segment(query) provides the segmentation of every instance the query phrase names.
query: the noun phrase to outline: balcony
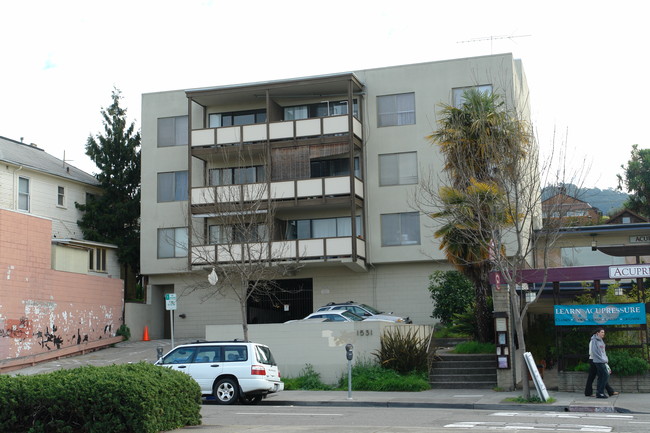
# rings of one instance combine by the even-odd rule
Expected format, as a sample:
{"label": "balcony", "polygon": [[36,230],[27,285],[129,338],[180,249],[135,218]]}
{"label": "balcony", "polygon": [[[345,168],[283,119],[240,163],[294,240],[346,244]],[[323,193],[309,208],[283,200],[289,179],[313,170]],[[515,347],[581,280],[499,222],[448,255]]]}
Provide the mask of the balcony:
{"label": "balcony", "polygon": [[[365,271],[365,241],[361,238],[349,236],[345,237],[291,240],[256,243],[221,245],[205,245],[195,246],[191,248],[193,266],[215,265],[226,265],[244,260],[254,263],[272,262],[277,263],[295,262],[304,265],[329,265],[342,264],[355,271]],[[356,248],[356,259],[353,255],[353,244]]]}
{"label": "balcony", "polygon": [[249,143],[262,142],[268,140],[273,141],[296,140],[314,137],[348,134],[352,132],[360,141],[362,137],[362,124],[357,118],[353,118],[352,131],[349,130],[348,115],[335,116],[276,122],[270,122],[267,127],[267,123],[192,130],[192,147],[221,146]]}
{"label": "balcony", "polygon": [[[191,203],[194,213],[201,213],[218,203],[222,204],[247,202],[272,200],[278,202],[287,201],[291,202],[304,199],[315,198],[329,199],[337,197],[348,197],[351,193],[350,176],[345,176],[273,182],[269,184],[263,183],[236,185],[215,186],[195,187],[191,189]],[[363,200],[363,182],[355,176],[354,181],[354,193],[357,198]]]}

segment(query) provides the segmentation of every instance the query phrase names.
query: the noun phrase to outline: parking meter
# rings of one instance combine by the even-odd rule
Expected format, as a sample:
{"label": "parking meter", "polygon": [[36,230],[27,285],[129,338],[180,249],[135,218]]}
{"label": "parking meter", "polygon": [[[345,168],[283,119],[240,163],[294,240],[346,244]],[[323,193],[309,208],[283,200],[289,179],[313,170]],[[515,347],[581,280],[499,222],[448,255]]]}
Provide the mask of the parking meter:
{"label": "parking meter", "polygon": [[158,346],[156,349],[157,353],[157,360],[160,360],[162,358],[163,354],[163,348],[162,346]]}
{"label": "parking meter", "polygon": [[353,345],[351,344],[346,344],[345,348],[346,352],[346,357],[349,361],[353,359]]}

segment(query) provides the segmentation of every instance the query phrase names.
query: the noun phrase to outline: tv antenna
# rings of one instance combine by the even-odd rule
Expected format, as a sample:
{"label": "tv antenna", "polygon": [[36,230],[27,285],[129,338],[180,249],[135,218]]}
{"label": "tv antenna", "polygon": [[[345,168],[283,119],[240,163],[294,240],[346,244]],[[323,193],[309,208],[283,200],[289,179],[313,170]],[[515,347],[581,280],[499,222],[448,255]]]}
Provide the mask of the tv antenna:
{"label": "tv antenna", "polygon": [[508,39],[513,40],[514,38],[518,38],[529,37],[533,35],[497,35],[499,36],[490,35],[492,36],[476,38],[462,41],[457,41],[457,43],[470,43],[486,41],[490,40],[490,54],[493,54],[493,41],[500,39]]}

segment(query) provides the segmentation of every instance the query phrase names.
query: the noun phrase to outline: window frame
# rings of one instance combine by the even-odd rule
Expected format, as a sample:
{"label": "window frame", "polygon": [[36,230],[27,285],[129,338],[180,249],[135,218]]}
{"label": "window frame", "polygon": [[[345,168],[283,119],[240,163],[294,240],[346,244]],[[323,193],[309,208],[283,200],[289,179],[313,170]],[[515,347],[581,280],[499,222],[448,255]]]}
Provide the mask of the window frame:
{"label": "window frame", "polygon": [[[157,119],[157,146],[160,148],[166,147],[185,146],[189,144],[189,115],[181,115],[179,116],[162,117]],[[168,127],[172,132],[168,137],[161,133],[161,128],[165,126],[160,124],[167,121],[170,121],[174,123]],[[181,118],[185,124],[181,124]]]}
{"label": "window frame", "polygon": [[471,89],[476,89],[484,93],[486,89],[491,95],[494,91],[494,88],[492,84],[482,84],[480,85],[468,86],[462,87],[458,87],[452,88],[452,106],[455,108],[460,108],[463,103],[464,103],[465,99],[463,94],[467,91]]}
{"label": "window frame", "polygon": [[[381,247],[404,246],[421,245],[420,214],[419,212],[403,212],[399,213],[389,213],[380,215],[381,236]],[[415,217],[416,224],[412,228],[412,230],[405,230],[405,225],[409,220],[404,221],[404,217],[410,217]],[[400,217],[396,224],[399,225],[397,233],[393,233],[391,225],[395,225],[396,221],[389,221],[388,218],[393,218],[396,216]],[[391,239],[397,239],[397,242],[389,241],[388,235],[390,235]],[[409,235],[414,235],[417,239],[411,240]],[[388,231],[389,227],[392,231]]]}
{"label": "window frame", "polygon": [[[418,184],[419,178],[417,156],[417,151],[410,151],[408,152],[401,152],[381,154],[378,155],[379,159],[378,168],[379,166],[379,187],[388,186],[407,185]],[[406,158],[408,156],[414,156],[414,164],[415,176],[402,176],[400,172],[401,166],[408,163],[411,161],[401,161],[402,158]],[[389,168],[395,170],[395,176],[388,177],[384,171]],[[394,158],[395,162],[393,163],[396,167],[386,167],[389,158]],[[395,182],[390,182],[393,177],[395,178]]]}
{"label": "window frame", "polygon": [[57,206],[65,208],[66,207],[65,192],[65,187],[63,186],[57,186]]}
{"label": "window frame", "polygon": [[105,273],[107,269],[107,249],[100,247],[94,247],[89,249],[89,271],[96,272],[100,272]]}
{"label": "window frame", "polygon": [[[189,189],[188,178],[188,170],[180,170],[182,171],[162,172],[157,173],[157,202],[159,203],[183,201],[187,201],[189,196],[188,187]],[[171,191],[168,196],[166,191],[162,190],[163,186],[161,183],[161,178],[167,175],[173,175],[173,178],[170,183]],[[181,174],[185,176],[183,180]]]}
{"label": "window frame", "polygon": [[[416,124],[416,109],[415,92],[405,92],[386,95],[378,95],[376,98],[377,124],[378,128],[384,127],[412,125]],[[412,106],[411,110],[400,109],[400,98],[407,95],[411,95],[411,99],[408,104]],[[392,110],[380,111],[388,104]],[[389,103],[389,98],[393,100]]]}
{"label": "window frame", "polygon": [[[169,227],[167,228],[159,228],[157,231],[157,258],[160,259],[181,258],[185,258],[188,256],[189,242],[189,238],[188,227]],[[173,251],[172,255],[161,255],[161,247],[170,247]],[[180,241],[177,241],[177,234],[184,230],[184,239]],[[167,241],[165,246],[161,244],[161,240]],[[171,242],[166,240],[171,239]],[[185,241],[185,243],[181,242]]]}
{"label": "window frame", "polygon": [[[17,195],[18,193],[17,206],[18,210],[26,212],[31,212],[31,179],[23,176],[19,176],[18,181],[18,188]],[[26,191],[23,190],[23,184],[22,180],[26,186]],[[23,208],[22,204],[23,200],[25,203]]]}

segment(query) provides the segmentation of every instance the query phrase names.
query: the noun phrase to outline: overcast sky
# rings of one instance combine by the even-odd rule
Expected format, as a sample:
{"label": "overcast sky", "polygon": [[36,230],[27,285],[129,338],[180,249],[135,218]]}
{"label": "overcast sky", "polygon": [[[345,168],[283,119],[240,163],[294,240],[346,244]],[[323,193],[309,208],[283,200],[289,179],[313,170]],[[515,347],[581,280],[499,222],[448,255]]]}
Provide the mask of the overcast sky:
{"label": "overcast sky", "polygon": [[586,158],[591,169],[584,186],[616,187],[620,166],[628,162],[632,145],[650,148],[648,129],[650,86],[643,84],[649,75],[647,16],[642,1],[537,1],[329,0],[325,2],[282,0],[211,1],[175,0],[51,1],[3,1],[0,5],[0,136],[36,144],[51,154],[89,172],[97,170],[84,151],[88,135],[102,132],[100,109],[109,105],[113,86],[122,90],[129,119],[139,124],[142,93],[334,73],[387,66],[510,52],[521,59],[528,79],[534,122],[542,149],[548,149],[552,140],[570,149],[569,160],[578,169]]}

